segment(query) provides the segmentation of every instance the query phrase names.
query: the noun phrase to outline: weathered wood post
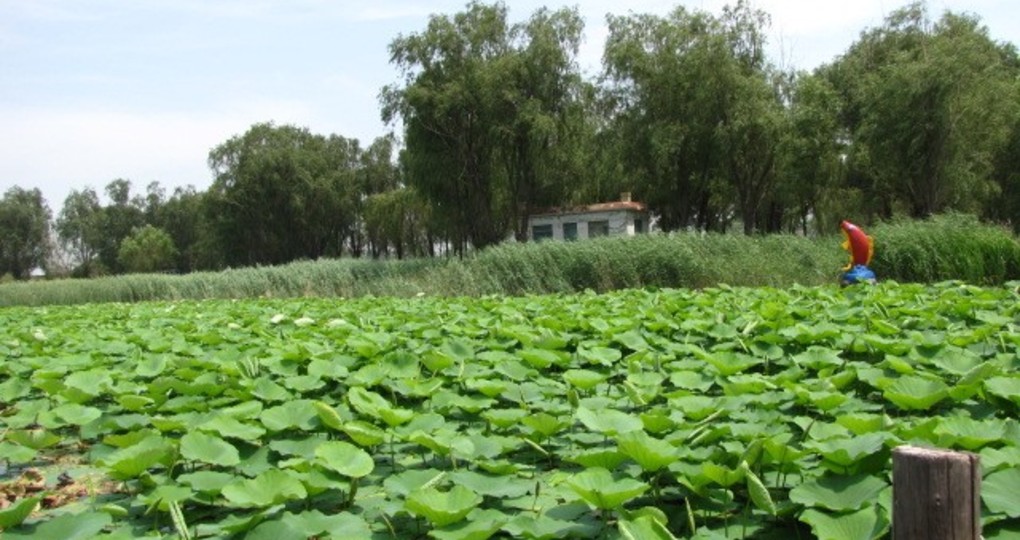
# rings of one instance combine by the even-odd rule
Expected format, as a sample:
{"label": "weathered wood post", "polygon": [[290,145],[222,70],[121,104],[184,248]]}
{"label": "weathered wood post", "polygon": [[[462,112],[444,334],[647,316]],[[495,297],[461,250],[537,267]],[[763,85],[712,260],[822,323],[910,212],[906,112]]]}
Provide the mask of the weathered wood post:
{"label": "weathered wood post", "polygon": [[893,450],[893,508],[892,527],[894,540],[981,540],[981,509],[980,492],[981,474],[979,456],[967,453],[903,446]]}

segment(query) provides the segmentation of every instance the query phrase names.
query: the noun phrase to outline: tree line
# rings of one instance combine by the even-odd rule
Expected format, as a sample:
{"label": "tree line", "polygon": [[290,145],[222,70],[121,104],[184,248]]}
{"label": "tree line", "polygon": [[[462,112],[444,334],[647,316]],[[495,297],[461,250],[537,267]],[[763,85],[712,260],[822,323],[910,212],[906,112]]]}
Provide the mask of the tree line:
{"label": "tree line", "polygon": [[37,190],[10,189],[0,202],[0,271],[19,278],[63,252],[79,275],[141,271],[189,271],[344,256],[436,256],[484,248],[512,236],[527,241],[527,215],[537,209],[612,200],[624,190],[649,204],[661,230],[831,233],[842,218],[866,223],[900,216],[922,218],[950,210],[1020,227],[1020,58],[1014,44],[994,41],[977,16],[947,11],[932,19],[924,3],[912,3],[890,14],[881,26],[865,29],[843,54],[807,73],[778,66],[765,54],[769,15],[741,0],[716,14],[678,6],[666,15],[610,15],[601,73],[584,76],[577,62],[584,26],[577,8],[539,9],[522,22],[511,22],[505,4],[472,2],[458,13],[432,15],[423,30],[393,39],[388,52],[400,78],[380,92],[381,116],[395,131],[363,147],[357,139],[315,134],[296,126],[260,123],[211,150],[208,161],[215,180],[205,192],[181,187],[169,195],[156,182],[137,195],[128,180],[116,179],[105,188],[105,203],[92,188],[73,191],[55,218]]}

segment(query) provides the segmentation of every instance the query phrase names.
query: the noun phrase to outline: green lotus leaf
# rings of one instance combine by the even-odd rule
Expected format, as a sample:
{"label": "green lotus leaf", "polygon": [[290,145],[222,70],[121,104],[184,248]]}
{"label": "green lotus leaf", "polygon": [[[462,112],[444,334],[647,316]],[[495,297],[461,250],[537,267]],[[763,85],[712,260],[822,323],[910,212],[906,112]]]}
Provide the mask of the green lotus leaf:
{"label": "green lotus leaf", "polygon": [[248,508],[252,507],[263,508],[282,503],[289,500],[302,499],[307,496],[307,492],[302,483],[284,471],[277,469],[270,469],[251,479],[237,480],[223,487],[221,492],[224,497],[232,506]]}
{"label": "green lotus leaf", "polygon": [[859,461],[876,453],[883,449],[887,436],[883,431],[850,438],[833,438],[820,441],[812,441],[805,443],[805,447],[815,449],[827,460],[839,466],[846,467],[853,465]]}
{"label": "green lotus leaf", "polygon": [[213,433],[226,437],[238,439],[245,441],[254,441],[259,439],[266,433],[266,429],[259,425],[254,424],[242,421],[232,416],[228,416],[221,413],[198,425],[196,428],[202,431]]}
{"label": "green lotus leaf", "polygon": [[619,480],[614,479],[612,473],[602,467],[593,467],[574,475],[567,483],[583,500],[593,507],[604,510],[612,510],[620,507],[630,500],[639,496],[649,489],[650,485],[631,478],[626,478]]}
{"label": "green lotus leaf", "polygon": [[126,480],[138,477],[149,469],[158,465],[167,465],[175,453],[173,446],[169,441],[160,436],[150,436],[130,446],[118,450],[100,460],[100,464],[108,468],[112,477],[121,480]]}
{"label": "green lotus leaf", "polygon": [[314,401],[313,403],[316,413],[323,425],[335,430],[340,431],[343,429],[344,421],[335,408],[324,402],[320,401]]}
{"label": "green lotus leaf", "polygon": [[166,369],[168,362],[166,356],[162,355],[146,355],[137,363],[134,371],[137,376],[144,378],[153,378],[159,376]]}
{"label": "green lotus leaf", "polygon": [[593,389],[599,384],[606,380],[607,376],[606,374],[584,369],[572,369],[565,371],[562,375],[564,380],[575,387],[585,391]]}
{"label": "green lotus leaf", "polygon": [[637,430],[618,435],[616,439],[620,452],[631,458],[640,465],[643,470],[651,472],[657,471],[669,465],[678,459],[678,453],[676,447],[665,441],[650,436],[642,430]]}
{"label": "green lotus leaf", "polygon": [[650,516],[639,516],[632,519],[622,519],[618,521],[617,526],[619,531],[623,538],[655,540],[676,540],[676,538],[663,523]]}
{"label": "green lotus leaf", "polygon": [[434,469],[426,469],[422,470],[414,469],[410,469],[403,472],[387,477],[383,482],[384,489],[389,495],[394,496],[406,497],[410,493],[424,486],[437,486],[441,482],[445,480],[447,473]]}
{"label": "green lotus leaf", "polygon": [[368,453],[354,445],[343,441],[331,441],[320,444],[315,450],[315,455],[319,463],[332,470],[345,476],[353,478],[361,478],[371,473],[375,466],[374,460]]}
{"label": "green lotus leaf", "polygon": [[608,470],[615,470],[622,463],[626,460],[628,456],[618,451],[606,448],[594,448],[596,449],[585,450],[574,453],[567,458],[567,461],[579,464],[586,468],[593,468],[597,467],[604,468]]}
{"label": "green lotus leaf", "polygon": [[531,414],[522,418],[521,423],[531,429],[536,433],[541,435],[540,439],[551,436],[559,432],[567,426],[566,422],[546,413]]}
{"label": "green lotus leaf", "polygon": [[1003,420],[994,418],[981,420],[977,420],[962,416],[953,416],[945,418],[941,418],[939,424],[934,433],[942,437],[945,446],[956,445],[967,450],[975,451],[988,444],[999,441],[1005,436],[1006,426]]}
{"label": "green lotus leaf", "polygon": [[34,460],[38,454],[38,450],[18,444],[12,444],[6,441],[0,441],[0,458],[14,464],[23,464],[28,463]]}
{"label": "green lotus leaf", "polygon": [[1004,376],[991,378],[984,381],[985,387],[989,393],[1011,401],[1020,406],[1020,377],[1013,376],[1009,377]]}
{"label": "green lotus leaf", "polygon": [[517,352],[517,355],[532,367],[538,369],[545,369],[553,365],[560,365],[565,359],[565,355],[559,352],[545,349],[524,349]]}
{"label": "green lotus leaf", "polygon": [[298,514],[284,513],[281,520],[300,532],[302,538],[312,538],[316,537],[329,538],[349,538],[353,539],[368,538],[372,536],[371,530],[368,523],[360,516],[347,512],[343,512],[327,515],[317,510],[309,510]]}
{"label": "green lotus leaf", "polygon": [[212,471],[197,471],[197,472],[182,474],[177,479],[180,483],[189,485],[195,491],[203,493],[219,493],[223,487],[237,478],[233,475],[228,473]]}
{"label": "green lotus leaf", "polygon": [[139,395],[123,394],[117,397],[117,402],[125,409],[131,411],[142,411],[154,405],[155,401],[148,397]]}
{"label": "green lotus leaf", "polygon": [[342,431],[350,437],[357,444],[364,447],[371,447],[382,443],[385,439],[385,432],[381,429],[369,423],[356,420],[355,421],[345,422],[342,427]]}
{"label": "green lotus leaf", "polygon": [[6,530],[21,524],[26,519],[34,512],[42,499],[41,495],[36,496],[26,497],[18,500],[10,506],[0,511],[0,531]]}
{"label": "green lotus leaf", "polygon": [[466,520],[441,528],[429,531],[429,536],[438,540],[486,540],[500,530],[511,519],[505,514],[495,509],[474,509],[468,515]]}
{"label": "green lotus leaf", "polygon": [[580,358],[590,363],[608,367],[612,366],[622,358],[622,352],[617,349],[606,347],[594,346],[592,347],[578,347],[577,353]]}
{"label": "green lotus leaf", "polygon": [[34,450],[37,450],[54,446],[64,440],[58,435],[47,430],[37,429],[7,431],[3,436],[6,440]]}
{"label": "green lotus leaf", "polygon": [[815,536],[820,540],[871,540],[882,537],[889,528],[888,520],[877,506],[869,506],[855,512],[840,514],[832,514],[814,509],[805,510],[801,515],[800,520],[810,526]]}
{"label": "green lotus leaf", "polygon": [[362,414],[381,420],[391,427],[397,426],[409,422],[415,415],[413,411],[394,407],[385,397],[361,387],[353,387],[348,391],[347,398],[352,408]]}
{"label": "green lotus leaf", "polygon": [[456,485],[448,491],[440,491],[431,487],[422,487],[410,493],[405,500],[405,508],[415,515],[424,517],[436,527],[444,527],[463,520],[470,512],[482,502],[482,497],[464,486]]}
{"label": "green lotus leaf", "polygon": [[143,495],[138,497],[138,501],[147,507],[155,508],[165,512],[169,511],[171,504],[185,501],[193,497],[194,493],[189,486],[179,485],[168,484],[161,485]]}
{"label": "green lotus leaf", "polygon": [[524,417],[529,413],[522,409],[490,409],[481,413],[482,418],[494,426],[503,429],[519,424]]}
{"label": "green lotus leaf", "polygon": [[1013,518],[1020,517],[1020,497],[1017,497],[1017,489],[1020,484],[1020,467],[1007,468],[990,474],[983,479],[981,485],[981,498],[985,505],[991,512],[1003,514]]}
{"label": "green lotus leaf", "polygon": [[874,501],[880,492],[887,487],[888,483],[878,477],[869,475],[840,476],[832,475],[822,477],[796,486],[789,493],[790,500],[808,507],[815,507],[838,511],[855,511]]}
{"label": "green lotus leaf", "polygon": [[316,427],[317,413],[312,400],[294,400],[275,407],[265,409],[260,415],[260,420],[265,427],[271,431],[280,431],[294,429],[309,431]]}
{"label": "green lotus leaf", "polygon": [[518,478],[511,476],[490,475],[466,470],[458,470],[448,474],[447,478],[455,485],[462,485],[481,495],[501,499],[521,497],[533,492],[536,485],[535,480]]}
{"label": "green lotus leaf", "polygon": [[535,540],[550,540],[562,538],[585,537],[591,537],[591,534],[587,535],[581,534],[585,526],[572,520],[558,519],[545,514],[535,516],[528,514],[518,514],[504,526],[503,530],[514,538],[525,538]]}
{"label": "green lotus leaf", "polygon": [[221,438],[196,431],[185,434],[180,441],[180,453],[186,459],[216,465],[228,467],[240,463],[240,458],[237,448]]}
{"label": "green lotus leaf", "polygon": [[[85,512],[76,514],[62,514],[28,528],[28,530],[4,530],[3,535],[4,540],[28,538],[35,539],[90,540],[97,537],[102,530],[112,522],[112,517],[106,512]],[[20,529],[26,529],[23,525]]]}
{"label": "green lotus leaf", "polygon": [[76,390],[89,397],[95,397],[108,390],[113,383],[111,376],[105,371],[92,370],[90,371],[77,371],[67,376],[63,381],[64,384],[67,388]]}
{"label": "green lotus leaf", "polygon": [[614,409],[603,409],[594,411],[582,406],[577,408],[575,414],[576,418],[590,430],[611,436],[632,431],[644,429],[640,418]]}
{"label": "green lotus leaf", "polygon": [[916,376],[905,376],[897,379],[883,389],[885,398],[900,408],[907,410],[927,410],[948,396],[949,387],[942,381],[929,379]]}
{"label": "green lotus leaf", "polygon": [[729,487],[745,479],[746,471],[740,467],[733,469],[708,461],[702,462],[701,474],[713,482],[723,487]]}

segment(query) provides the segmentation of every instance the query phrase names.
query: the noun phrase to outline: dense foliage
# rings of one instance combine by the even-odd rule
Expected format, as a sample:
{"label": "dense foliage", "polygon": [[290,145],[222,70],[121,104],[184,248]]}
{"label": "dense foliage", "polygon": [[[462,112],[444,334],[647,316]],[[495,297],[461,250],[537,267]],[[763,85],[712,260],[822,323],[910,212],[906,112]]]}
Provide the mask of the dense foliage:
{"label": "dense foliage", "polygon": [[[646,287],[709,287],[721,284],[755,286],[821,285],[835,283],[849,255],[839,247],[843,238],[832,236],[810,238],[797,235],[754,235],[707,233],[677,233],[603,238],[573,242],[507,243],[482,250],[460,259],[422,257],[400,260],[330,259],[184,275],[153,274],[103,277],[86,281],[60,280],[0,284],[0,306],[191,299],[313,296],[339,297],[440,295],[447,296],[517,295],[609,290]],[[881,280],[929,283],[942,280],[960,280],[976,284],[998,284],[1020,278],[1020,244],[1008,229],[980,224],[972,216],[948,215],[924,221],[904,220],[875,228],[876,255],[872,265]]]}
{"label": "dense foliage", "polygon": [[[577,59],[585,31],[577,9],[538,10],[519,22],[510,21],[505,3],[469,2],[461,12],[433,15],[422,31],[393,37],[388,53],[400,79],[380,90],[380,113],[396,132],[365,145],[339,135],[319,135],[297,126],[258,123],[211,150],[208,161],[215,178],[207,192],[181,188],[170,197],[154,182],[144,196],[131,196],[128,179],[111,181],[104,201],[91,189],[73,192],[64,203],[55,225],[63,248],[42,265],[74,267],[79,276],[129,271],[118,257],[122,242],[145,224],[164,230],[174,241],[176,271],[273,264],[325,256],[427,256],[466,253],[513,238],[527,240],[527,215],[534,210],[613,200],[623,191],[649,204],[660,230],[833,233],[843,218],[868,226],[899,217],[923,218],[955,210],[1019,228],[1020,194],[1020,59],[1014,44],[996,42],[976,15],[945,12],[933,19],[922,2],[893,11],[880,26],[865,29],[844,53],[810,72],[789,70],[766,56],[769,15],[740,0],[715,13],[679,6],[664,16],[635,13],[610,17],[601,73],[582,73]],[[32,237],[33,253],[48,253],[49,238]],[[24,277],[26,271],[10,266],[0,270]]]}
{"label": "dense foliage", "polygon": [[[300,538],[319,536],[359,538],[793,538],[877,538],[890,528],[890,449],[903,444],[934,445],[981,454],[984,538],[1005,538],[1020,531],[1016,486],[1020,480],[1020,379],[1017,375],[1019,298],[1014,287],[988,288],[948,283],[849,288],[634,290],[619,293],[466,299],[253,300],[0,310],[1,493],[10,505],[0,512],[4,538],[124,538],[171,534],[177,537]],[[16,486],[40,486],[21,494]]]}

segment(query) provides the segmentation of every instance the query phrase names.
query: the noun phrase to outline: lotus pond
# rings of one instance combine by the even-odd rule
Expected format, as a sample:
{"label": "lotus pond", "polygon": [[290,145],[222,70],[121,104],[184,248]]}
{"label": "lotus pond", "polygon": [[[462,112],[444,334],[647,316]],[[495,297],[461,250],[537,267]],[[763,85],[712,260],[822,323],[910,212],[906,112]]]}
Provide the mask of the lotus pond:
{"label": "lotus pond", "polygon": [[306,299],[120,304],[0,310],[0,525],[4,538],[437,538],[796,538],[871,539],[890,533],[891,450],[908,443],[969,451],[981,456],[985,538],[1020,538],[1020,332],[1020,298],[1014,286],[987,289],[952,282],[929,286],[888,283],[869,288],[634,290],[613,293],[531,297]]}

